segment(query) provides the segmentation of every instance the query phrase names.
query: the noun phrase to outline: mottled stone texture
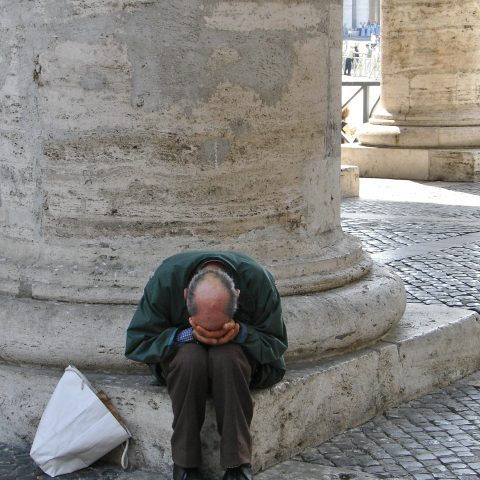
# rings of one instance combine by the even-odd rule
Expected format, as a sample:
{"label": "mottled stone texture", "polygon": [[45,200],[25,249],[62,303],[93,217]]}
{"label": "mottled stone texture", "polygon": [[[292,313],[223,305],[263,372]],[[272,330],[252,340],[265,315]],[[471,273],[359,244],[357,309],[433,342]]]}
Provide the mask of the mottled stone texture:
{"label": "mottled stone texture", "polygon": [[[144,364],[130,361],[124,357],[125,333],[136,307],[129,305],[80,304],[44,301],[0,295],[0,324],[2,328],[0,339],[1,361],[52,367],[73,364],[80,369],[123,372],[149,372]],[[405,290],[399,277],[384,267],[375,266],[361,282],[355,282],[333,290],[310,295],[286,296],[282,303],[283,316],[288,332],[289,348],[286,355],[288,362],[330,356],[375,342],[400,320],[406,304]],[[29,320],[25,329],[25,319]]]}
{"label": "mottled stone texture", "polygon": [[[123,349],[125,328],[150,274],[165,257],[186,249],[230,249],[248,252],[273,271],[285,304],[285,316],[292,338],[290,356],[307,358],[372,343],[401,318],[405,305],[404,286],[388,272],[371,271],[371,261],[356,238],[341,232],[339,215],[340,197],[339,131],[341,39],[341,5],[339,0],[303,1],[115,0],[11,0],[0,4],[1,111],[0,144],[1,191],[0,226],[0,324],[5,328],[5,360],[61,367],[74,359],[83,369],[126,371]],[[336,287],[347,287],[328,296],[318,293]],[[30,312],[29,329],[23,328]],[[99,342],[90,339],[94,330]]]}
{"label": "mottled stone texture", "polygon": [[478,55],[480,48],[480,3],[476,0],[466,0],[459,3],[447,0],[421,1],[413,0],[384,0],[382,4],[382,81],[381,106],[372,118],[371,123],[360,135],[361,142],[369,145],[411,147],[480,147],[480,66]]}
{"label": "mottled stone texture", "polygon": [[251,254],[274,270],[283,293],[315,291],[342,285],[365,274],[369,267],[358,241],[341,233],[339,215],[339,137],[341,5],[338,0],[302,1],[114,0],[100,2],[92,0],[10,0],[0,5],[0,90],[1,94],[0,165],[2,177],[0,196],[1,292],[34,298],[100,302],[135,303],[148,276],[162,259],[184,249],[214,248],[237,249]]}

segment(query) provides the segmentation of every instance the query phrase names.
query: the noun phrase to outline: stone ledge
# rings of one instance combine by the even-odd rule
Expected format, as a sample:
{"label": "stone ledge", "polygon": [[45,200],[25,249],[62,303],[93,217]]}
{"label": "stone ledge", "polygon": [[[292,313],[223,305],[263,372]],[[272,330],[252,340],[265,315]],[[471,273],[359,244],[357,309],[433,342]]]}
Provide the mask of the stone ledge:
{"label": "stone ledge", "polygon": [[[309,446],[318,444],[334,435],[368,420],[390,406],[400,403],[473,372],[480,367],[480,318],[475,312],[454,308],[417,305],[409,305],[401,323],[374,347],[325,361],[307,364],[292,364],[284,381],[269,390],[255,392],[255,412],[252,431],[255,445],[254,462],[255,469],[261,469],[290,457]],[[92,382],[106,391],[123,416],[134,437],[130,458],[133,465],[146,466],[167,472],[170,461],[170,427],[172,420],[170,404],[164,388],[150,386],[148,377],[135,375],[117,375],[87,374]],[[31,443],[41,414],[63,370],[33,368],[1,364],[0,369],[0,441],[24,446]],[[204,448],[207,469],[217,469],[218,441],[212,408],[210,404],[202,436],[209,439]]]}
{"label": "stone ledge", "polygon": [[361,145],[342,145],[341,154],[341,162],[359,166],[360,177],[366,177],[434,181],[438,180],[447,181],[457,181],[474,182],[480,180],[480,149],[461,149],[407,148],[374,147]]}

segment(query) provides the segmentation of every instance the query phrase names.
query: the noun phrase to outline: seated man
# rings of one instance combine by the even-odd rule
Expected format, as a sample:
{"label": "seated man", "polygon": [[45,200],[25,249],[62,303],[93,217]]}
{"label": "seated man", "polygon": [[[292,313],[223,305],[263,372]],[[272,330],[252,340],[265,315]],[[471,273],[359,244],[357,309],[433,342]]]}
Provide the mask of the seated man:
{"label": "seated man", "polygon": [[167,385],[174,416],[171,442],[174,465],[173,480],[186,480],[200,478],[198,468],[201,464],[200,433],[204,420],[207,395],[211,394],[216,414],[217,426],[221,438],[220,455],[221,466],[225,468],[224,480],[249,480],[253,478],[250,464],[252,451],[250,428],[253,410],[250,388],[266,388],[280,381],[285,373],[283,354],[287,347],[286,329],[281,316],[281,302],[271,273],[245,254],[229,252],[184,252],[166,259],[146,285],[143,296],[127,331],[126,356],[130,359],[147,363],[159,381]]}

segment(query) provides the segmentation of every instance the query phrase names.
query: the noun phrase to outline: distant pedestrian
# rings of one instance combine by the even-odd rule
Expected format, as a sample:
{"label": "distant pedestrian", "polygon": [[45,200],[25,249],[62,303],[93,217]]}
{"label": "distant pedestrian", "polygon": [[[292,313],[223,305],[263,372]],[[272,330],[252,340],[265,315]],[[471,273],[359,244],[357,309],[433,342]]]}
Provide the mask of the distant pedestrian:
{"label": "distant pedestrian", "polygon": [[372,56],[372,48],[369,43],[368,45],[367,43],[366,48],[366,56],[367,58],[371,58]]}
{"label": "distant pedestrian", "polygon": [[353,65],[352,65],[354,69],[357,67],[359,60],[360,54],[359,50],[358,45],[356,45],[354,46],[353,59]]}
{"label": "distant pedestrian", "polygon": [[347,49],[345,65],[344,71],[344,75],[346,75],[350,76],[353,62],[354,52],[354,50],[350,45]]}

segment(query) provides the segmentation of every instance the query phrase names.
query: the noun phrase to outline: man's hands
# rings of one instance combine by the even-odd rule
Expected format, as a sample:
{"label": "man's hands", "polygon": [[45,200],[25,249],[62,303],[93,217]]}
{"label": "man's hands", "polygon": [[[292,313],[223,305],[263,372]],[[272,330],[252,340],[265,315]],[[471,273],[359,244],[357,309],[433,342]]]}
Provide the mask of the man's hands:
{"label": "man's hands", "polygon": [[190,316],[189,322],[193,329],[193,335],[195,339],[202,343],[209,345],[220,345],[225,344],[233,340],[237,335],[241,326],[233,320],[231,320],[224,324],[221,329],[213,331],[208,330],[198,325]]}

